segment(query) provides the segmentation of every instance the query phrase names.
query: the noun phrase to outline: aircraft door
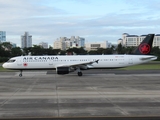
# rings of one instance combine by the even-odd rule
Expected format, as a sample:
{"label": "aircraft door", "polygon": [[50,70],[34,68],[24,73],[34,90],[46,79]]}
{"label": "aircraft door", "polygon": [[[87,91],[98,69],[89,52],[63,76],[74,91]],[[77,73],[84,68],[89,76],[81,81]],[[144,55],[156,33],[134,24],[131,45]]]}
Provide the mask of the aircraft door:
{"label": "aircraft door", "polygon": [[52,66],[53,64],[53,60],[49,60],[49,66]]}
{"label": "aircraft door", "polygon": [[17,66],[22,66],[22,62],[21,58],[17,60]]}
{"label": "aircraft door", "polygon": [[128,59],[128,64],[133,64],[133,60],[132,56],[129,56]]}

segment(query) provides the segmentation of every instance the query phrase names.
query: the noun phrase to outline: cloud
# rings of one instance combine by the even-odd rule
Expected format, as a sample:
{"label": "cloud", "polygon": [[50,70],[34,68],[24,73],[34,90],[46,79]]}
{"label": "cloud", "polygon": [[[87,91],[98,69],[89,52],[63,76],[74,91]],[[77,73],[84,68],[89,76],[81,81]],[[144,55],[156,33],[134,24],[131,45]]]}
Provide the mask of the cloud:
{"label": "cloud", "polygon": [[[1,30],[6,31],[7,33],[7,40],[11,41],[15,41],[16,43],[20,45],[20,36],[27,30],[33,37],[33,43],[37,44],[42,41],[52,44],[54,40],[60,37],[66,36],[67,37],[74,36],[78,36],[85,37],[88,41],[103,40],[115,41],[120,38],[122,33],[126,32],[132,34],[144,34],[152,32],[158,33],[159,29],[159,23],[160,19],[159,14],[159,1],[154,0],[151,4],[148,0],[140,2],[136,0],[126,1],[127,0],[122,1],[119,9],[117,4],[115,10],[111,9],[110,11],[110,6],[106,7],[102,5],[105,3],[106,5],[108,1],[103,1],[97,2],[99,3],[89,0],[71,0],[67,1],[63,0],[53,0],[55,1],[46,0],[45,2],[42,0],[4,0],[0,0],[0,8],[1,6],[0,13],[1,18],[0,20]],[[112,1],[107,4],[112,6]],[[84,5],[86,7],[83,9]]]}

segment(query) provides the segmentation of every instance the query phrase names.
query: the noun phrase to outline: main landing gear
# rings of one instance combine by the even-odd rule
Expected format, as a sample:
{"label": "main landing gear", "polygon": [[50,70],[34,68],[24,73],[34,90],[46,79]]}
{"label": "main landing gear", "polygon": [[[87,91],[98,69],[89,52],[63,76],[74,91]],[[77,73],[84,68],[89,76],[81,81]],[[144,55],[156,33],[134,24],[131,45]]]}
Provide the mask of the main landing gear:
{"label": "main landing gear", "polygon": [[83,75],[79,67],[77,69],[78,73],[77,71],[78,76],[82,76]]}
{"label": "main landing gear", "polygon": [[77,76],[82,76],[83,75],[81,71],[77,73],[79,75]]}
{"label": "main landing gear", "polygon": [[22,70],[20,70],[19,78],[20,77],[22,77]]}

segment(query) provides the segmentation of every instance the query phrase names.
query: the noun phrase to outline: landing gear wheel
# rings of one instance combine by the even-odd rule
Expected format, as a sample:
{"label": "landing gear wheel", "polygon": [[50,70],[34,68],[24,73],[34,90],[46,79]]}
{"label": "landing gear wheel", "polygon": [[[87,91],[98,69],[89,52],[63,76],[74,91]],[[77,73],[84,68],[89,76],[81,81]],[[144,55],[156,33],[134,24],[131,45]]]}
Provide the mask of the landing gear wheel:
{"label": "landing gear wheel", "polygon": [[22,73],[21,74],[20,72],[19,77],[22,77]]}
{"label": "landing gear wheel", "polygon": [[78,72],[78,76],[82,76],[83,75],[82,72]]}
{"label": "landing gear wheel", "polygon": [[22,70],[20,70],[19,78],[20,77],[22,77]]}

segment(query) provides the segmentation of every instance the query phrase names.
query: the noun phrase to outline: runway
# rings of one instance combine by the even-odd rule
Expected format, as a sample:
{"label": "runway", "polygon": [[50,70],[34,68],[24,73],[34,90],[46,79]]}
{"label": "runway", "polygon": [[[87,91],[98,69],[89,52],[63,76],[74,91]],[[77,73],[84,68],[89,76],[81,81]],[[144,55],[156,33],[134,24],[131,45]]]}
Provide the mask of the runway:
{"label": "runway", "polygon": [[0,72],[0,119],[17,118],[23,118],[28,119],[33,118],[37,119],[40,118],[65,119],[63,118],[81,119],[85,117],[87,119],[96,119],[100,120],[108,116],[111,120],[113,117],[126,118],[131,117],[133,118],[138,117],[142,119],[144,118],[149,118],[158,119],[160,116],[160,70],[148,70],[147,72],[143,71],[135,71],[129,72],[121,70],[122,71],[114,70],[91,70],[89,71],[84,71],[84,75],[80,77],[74,72],[70,74],[66,75],[58,75],[51,71],[28,71],[23,73],[23,77],[18,77],[18,72]]}

